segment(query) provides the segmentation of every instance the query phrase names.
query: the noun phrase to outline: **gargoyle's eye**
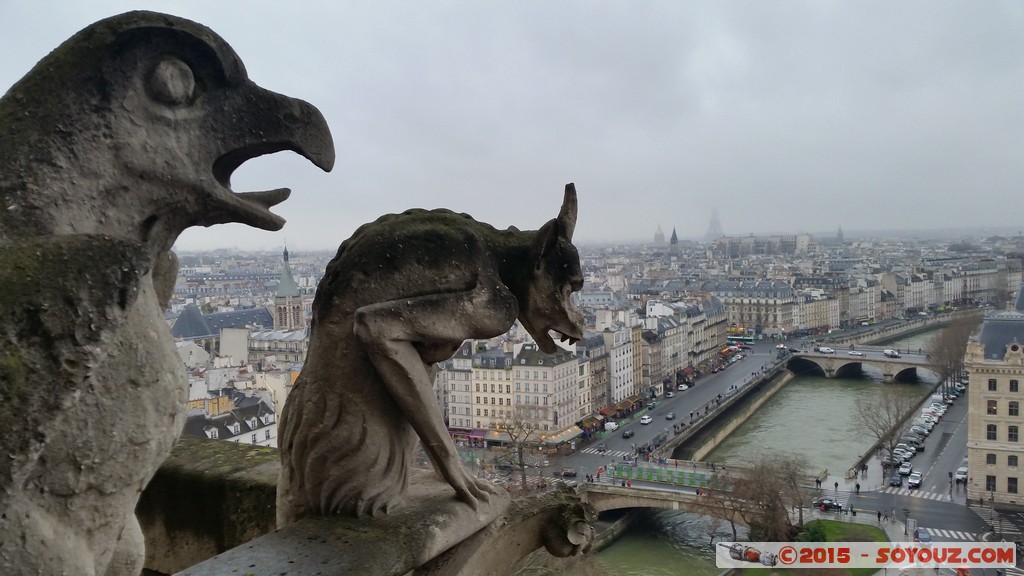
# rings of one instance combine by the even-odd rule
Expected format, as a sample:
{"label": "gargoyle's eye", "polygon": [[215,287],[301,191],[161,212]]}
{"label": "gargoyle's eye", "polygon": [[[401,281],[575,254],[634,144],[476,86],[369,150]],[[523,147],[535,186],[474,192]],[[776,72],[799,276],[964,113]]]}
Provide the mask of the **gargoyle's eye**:
{"label": "gargoyle's eye", "polygon": [[161,60],[154,69],[149,78],[149,89],[153,97],[160,102],[170,105],[183,105],[191,102],[195,92],[195,79],[191,69],[184,61],[172,56],[167,56]]}

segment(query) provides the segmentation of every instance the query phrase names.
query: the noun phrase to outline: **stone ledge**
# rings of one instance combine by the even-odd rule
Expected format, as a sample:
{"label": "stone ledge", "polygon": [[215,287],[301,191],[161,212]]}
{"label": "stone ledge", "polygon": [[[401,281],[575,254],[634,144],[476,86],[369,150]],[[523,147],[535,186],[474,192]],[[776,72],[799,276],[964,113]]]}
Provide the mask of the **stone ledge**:
{"label": "stone ledge", "polygon": [[142,494],[136,510],[146,541],[146,569],[152,574],[172,574],[273,531],[276,526],[276,484],[280,465],[278,449],[221,441],[182,437]]}

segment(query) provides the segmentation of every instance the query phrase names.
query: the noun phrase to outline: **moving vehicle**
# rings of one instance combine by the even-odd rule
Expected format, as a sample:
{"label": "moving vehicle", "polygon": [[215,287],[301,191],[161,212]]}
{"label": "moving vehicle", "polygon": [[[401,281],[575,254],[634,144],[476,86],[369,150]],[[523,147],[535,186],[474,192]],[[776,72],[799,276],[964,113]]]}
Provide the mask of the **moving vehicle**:
{"label": "moving vehicle", "polygon": [[640,423],[643,425],[650,424],[653,420],[653,418],[649,415],[645,415],[640,419]]}
{"label": "moving vehicle", "polygon": [[916,528],[913,535],[913,540],[920,543],[930,545],[933,541],[926,528]]}
{"label": "moving vehicle", "polygon": [[883,355],[890,358],[901,358],[901,356],[899,352],[895,350],[891,349],[887,349],[883,350]]}
{"label": "moving vehicle", "polygon": [[609,421],[611,422],[606,422],[604,426],[605,431],[614,431],[618,429],[619,427],[618,423],[617,423],[613,421]]}
{"label": "moving vehicle", "polygon": [[890,478],[889,482],[889,486],[902,487],[903,483],[903,476],[899,475],[900,474],[895,474]]}
{"label": "moving vehicle", "polygon": [[670,398],[674,397],[674,392],[670,390],[665,392],[665,398]]}
{"label": "moving vehicle", "polygon": [[959,482],[966,482],[968,475],[968,469],[965,464],[957,469],[954,475],[955,480]]}
{"label": "moving vehicle", "polygon": [[819,497],[812,501],[812,506],[825,510],[842,510],[843,504],[831,497]]}
{"label": "moving vehicle", "polygon": [[920,488],[922,480],[922,474],[919,472],[914,472],[910,474],[907,480],[907,488],[910,489]]}
{"label": "moving vehicle", "polygon": [[834,354],[835,350],[829,347],[819,347],[817,351],[824,354]]}
{"label": "moving vehicle", "polygon": [[556,477],[568,478],[571,477],[576,477],[577,473],[576,469],[570,468],[562,468],[554,472],[553,475]]}
{"label": "moving vehicle", "polygon": [[864,352],[859,351],[855,350],[850,350],[847,355],[856,356],[865,356]]}
{"label": "moving vehicle", "polygon": [[627,429],[622,432],[622,438],[627,439],[632,437],[635,435],[635,431],[631,429]]}
{"label": "moving vehicle", "polygon": [[676,418],[676,416],[674,412],[670,412],[665,415],[666,420],[672,420]]}

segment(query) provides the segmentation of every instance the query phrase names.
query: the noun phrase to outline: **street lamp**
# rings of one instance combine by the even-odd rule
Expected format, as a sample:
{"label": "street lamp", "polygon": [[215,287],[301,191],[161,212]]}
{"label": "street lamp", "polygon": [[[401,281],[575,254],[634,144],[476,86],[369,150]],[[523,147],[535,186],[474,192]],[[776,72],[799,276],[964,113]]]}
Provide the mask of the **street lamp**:
{"label": "street lamp", "polygon": [[904,529],[904,535],[908,535],[909,512],[909,508],[903,508],[904,518],[905,516]]}

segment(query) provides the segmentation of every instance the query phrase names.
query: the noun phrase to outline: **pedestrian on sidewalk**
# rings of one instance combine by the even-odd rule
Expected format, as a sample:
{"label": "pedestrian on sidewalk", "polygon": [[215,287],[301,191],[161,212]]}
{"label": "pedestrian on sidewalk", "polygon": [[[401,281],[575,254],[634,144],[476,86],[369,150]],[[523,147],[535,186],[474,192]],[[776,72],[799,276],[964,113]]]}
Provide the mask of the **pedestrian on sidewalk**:
{"label": "pedestrian on sidewalk", "polygon": [[879,511],[877,511],[877,518],[878,522],[881,522],[882,518],[882,513]]}
{"label": "pedestrian on sidewalk", "polygon": [[834,484],[834,487],[837,492],[838,490],[838,484],[837,480]]}

